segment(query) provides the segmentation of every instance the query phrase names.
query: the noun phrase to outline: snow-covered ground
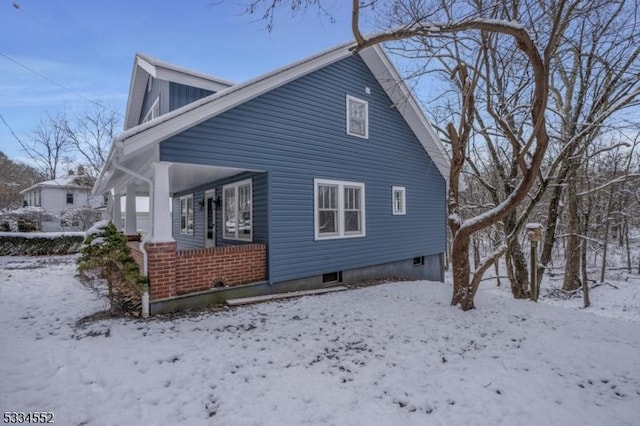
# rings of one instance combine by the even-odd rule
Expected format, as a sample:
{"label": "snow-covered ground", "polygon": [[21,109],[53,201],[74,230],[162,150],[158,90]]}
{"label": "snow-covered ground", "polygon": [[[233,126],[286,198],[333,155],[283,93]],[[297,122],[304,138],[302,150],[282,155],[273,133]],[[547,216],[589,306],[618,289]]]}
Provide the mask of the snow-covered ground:
{"label": "snow-covered ground", "polygon": [[640,283],[635,274],[626,277],[592,291],[592,309],[580,310],[581,300],[540,304],[513,300],[506,290],[489,281],[479,291],[476,310],[467,313],[449,305],[450,285],[430,282],[391,283],[337,293],[243,307],[222,312],[143,320],[108,319],[76,326],[76,320],[105,308],[104,303],[74,280],[75,257],[27,258],[0,258],[0,411],[53,411],[56,424],[71,425],[473,425],[640,425]]}

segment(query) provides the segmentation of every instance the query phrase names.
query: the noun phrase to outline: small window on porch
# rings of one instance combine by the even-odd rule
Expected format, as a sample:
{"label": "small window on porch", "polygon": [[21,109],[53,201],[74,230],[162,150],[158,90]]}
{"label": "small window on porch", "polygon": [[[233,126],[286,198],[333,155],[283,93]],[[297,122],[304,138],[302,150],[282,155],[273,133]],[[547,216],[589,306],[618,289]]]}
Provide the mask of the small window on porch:
{"label": "small window on porch", "polygon": [[180,198],[180,233],[187,235],[194,235],[194,221],[193,198],[193,194],[189,194]]}

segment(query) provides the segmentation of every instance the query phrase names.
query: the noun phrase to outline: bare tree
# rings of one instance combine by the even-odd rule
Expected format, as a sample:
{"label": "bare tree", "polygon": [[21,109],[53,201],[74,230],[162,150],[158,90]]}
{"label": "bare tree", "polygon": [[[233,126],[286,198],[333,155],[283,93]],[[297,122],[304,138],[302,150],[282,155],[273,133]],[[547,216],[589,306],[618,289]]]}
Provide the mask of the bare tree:
{"label": "bare tree", "polygon": [[554,57],[551,106],[555,117],[552,134],[558,146],[557,154],[543,179],[543,192],[548,184],[553,183],[552,196],[548,205],[545,237],[538,274],[540,279],[551,259],[564,190],[568,192],[566,199],[567,242],[564,290],[573,290],[580,287],[579,257],[580,237],[577,231],[579,224],[580,199],[575,197],[579,180],[575,177],[586,157],[587,150],[603,133],[610,133],[611,128],[627,127],[619,118],[625,110],[638,106],[640,99],[640,80],[637,75],[640,64],[640,45],[636,42],[640,36],[637,13],[638,1],[609,2],[575,18],[563,39],[562,47]]}
{"label": "bare tree", "polygon": [[22,149],[33,161],[37,168],[44,174],[46,179],[55,179],[59,176],[61,167],[69,160],[67,156],[70,148],[70,143],[65,133],[57,124],[63,116],[53,117],[49,114],[46,119],[41,120],[29,138],[27,142],[18,139]]}
{"label": "bare tree", "polygon": [[69,141],[70,145],[74,152],[78,154],[81,162],[85,163],[88,167],[88,172],[91,177],[96,178],[106,160],[111,142],[117,131],[120,121],[119,116],[114,112],[104,108],[96,108],[83,112],[72,120],[65,116],[56,121],[56,125]]}
{"label": "bare tree", "polygon": [[[552,134],[556,136],[559,120],[550,106],[551,96],[555,100],[557,86],[551,78],[558,63],[565,64],[565,59],[558,60],[563,49],[571,50],[571,36],[582,23],[585,38],[589,33],[589,25],[600,25],[589,20],[595,11],[606,18],[611,12],[606,1],[562,0],[549,3],[532,0],[519,2],[474,0],[470,2],[454,0],[397,0],[389,3],[352,1],[352,29],[358,50],[380,43],[396,43],[401,40],[413,40],[423,44],[427,53],[448,63],[446,70],[451,73],[458,96],[458,110],[442,128],[451,148],[452,157],[449,192],[449,225],[452,235],[451,253],[454,287],[452,302],[466,310],[474,307],[474,297],[483,274],[508,248],[503,245],[491,253],[472,273],[469,258],[472,235],[503,222],[506,242],[513,247],[513,253],[520,251],[513,242],[535,204],[531,204],[521,215],[517,209],[535,187],[540,200],[548,183],[540,175]],[[483,185],[492,193],[493,205],[471,216],[461,205],[460,182],[462,174],[474,167],[469,160],[469,149],[483,138],[489,142],[488,151],[497,165],[505,157],[509,159],[508,165],[502,168],[500,188],[487,180]],[[594,105],[601,106],[603,120],[611,116],[618,106],[623,107],[632,103],[627,96],[616,97],[606,90],[592,100]],[[383,29],[365,37],[360,28],[361,11],[375,9],[382,15]],[[261,3],[268,11],[284,3],[300,4],[300,2],[253,1],[253,7]],[[576,146],[599,127],[594,126],[582,132]],[[589,56],[589,49],[572,49],[581,52],[576,55],[578,61]],[[579,78],[589,87],[592,81],[589,74],[582,73]],[[504,79],[505,72],[512,67],[511,76],[521,76],[514,80]],[[505,140],[508,151],[494,143],[497,139]],[[629,83],[625,73],[616,84]],[[614,33],[615,22],[606,30],[608,34]],[[521,265],[513,264],[513,271],[522,271]],[[600,40],[596,39],[591,45],[599,47]],[[592,54],[592,60],[597,61],[597,52]],[[486,125],[487,118],[492,121],[491,126]],[[571,103],[577,99],[570,95]]]}
{"label": "bare tree", "polygon": [[[506,47],[508,54],[525,63],[529,78],[527,103],[520,107],[522,111],[505,120],[498,116],[494,117],[503,136],[512,145],[514,162],[519,172],[510,190],[495,206],[474,217],[463,218],[460,213],[460,192],[459,181],[465,162],[465,154],[473,135],[472,129],[478,106],[473,92],[481,88],[480,94],[487,94],[482,105],[488,105],[492,96],[491,91],[501,77],[495,74],[495,67],[479,65],[488,64],[487,53],[480,49],[478,65],[457,62],[457,80],[461,88],[462,110],[458,126],[451,123],[447,126],[448,138],[452,148],[452,162],[449,195],[449,225],[453,235],[452,255],[454,290],[452,304],[458,304],[465,310],[473,308],[475,295],[483,274],[507,248],[501,247],[485,259],[472,275],[469,262],[469,241],[474,233],[494,225],[509,216],[527,196],[537,179],[549,141],[546,113],[550,92],[549,73],[551,62],[563,34],[569,25],[570,19],[582,5],[580,1],[560,1],[541,11],[537,2],[524,2],[515,4],[511,2],[476,2],[470,5],[453,2],[439,2],[432,12],[425,9],[422,2],[405,2],[405,12],[411,17],[402,28],[378,34],[366,39],[354,30],[359,46],[363,47],[374,43],[413,37],[446,37],[450,40],[455,35],[465,36],[469,33],[479,33],[486,40],[492,42],[492,50]],[[353,9],[357,11],[357,1]]]}
{"label": "bare tree", "polygon": [[31,158],[47,179],[54,179],[59,176],[62,167],[69,166],[74,162],[82,165],[91,181],[96,178],[106,160],[111,142],[117,131],[120,121],[119,114],[105,108],[96,107],[85,111],[74,117],[70,118],[67,112],[54,116],[48,115],[46,119],[41,121],[27,142],[17,139],[25,153]]}

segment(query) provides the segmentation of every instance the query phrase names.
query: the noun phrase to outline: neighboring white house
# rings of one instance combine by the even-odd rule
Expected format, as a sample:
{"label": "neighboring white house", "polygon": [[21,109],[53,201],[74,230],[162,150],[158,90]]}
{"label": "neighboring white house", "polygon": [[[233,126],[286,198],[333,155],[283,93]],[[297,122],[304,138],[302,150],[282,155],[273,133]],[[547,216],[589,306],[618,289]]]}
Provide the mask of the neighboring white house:
{"label": "neighboring white house", "polygon": [[91,197],[92,181],[83,172],[80,167],[77,174],[71,170],[66,177],[40,182],[20,192],[22,193],[25,205],[40,207],[45,211],[56,216],[57,220],[42,222],[42,231],[51,232],[75,228],[74,224],[62,224],[62,216],[69,210],[85,206],[96,209],[96,216],[99,216],[99,209],[104,207],[104,198],[101,196]]}

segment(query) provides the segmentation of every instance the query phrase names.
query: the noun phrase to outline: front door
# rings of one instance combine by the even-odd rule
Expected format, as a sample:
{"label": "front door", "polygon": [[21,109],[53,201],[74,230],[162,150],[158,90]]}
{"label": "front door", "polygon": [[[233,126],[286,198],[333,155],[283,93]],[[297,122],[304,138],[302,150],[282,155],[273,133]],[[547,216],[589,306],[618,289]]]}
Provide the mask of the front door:
{"label": "front door", "polygon": [[215,190],[206,191],[204,196],[205,202],[205,247],[215,247],[215,218],[216,214],[215,195]]}

